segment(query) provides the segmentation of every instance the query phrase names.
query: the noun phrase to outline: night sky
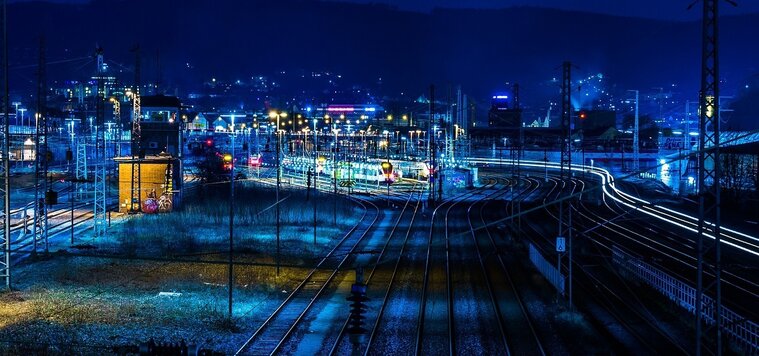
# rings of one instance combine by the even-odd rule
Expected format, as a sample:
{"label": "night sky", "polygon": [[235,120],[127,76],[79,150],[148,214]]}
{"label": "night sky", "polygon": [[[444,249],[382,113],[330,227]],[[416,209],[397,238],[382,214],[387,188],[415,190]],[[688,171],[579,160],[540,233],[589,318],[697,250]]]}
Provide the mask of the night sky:
{"label": "night sky", "polygon": [[[657,0],[586,0],[335,0],[339,1],[361,3],[383,3],[407,10],[427,12],[436,7],[457,8],[502,8],[516,6],[530,6],[599,13],[615,15],[678,21],[694,20],[700,18],[700,3],[695,5],[693,9],[687,10],[693,0],[669,0],[665,1]],[[759,1],[753,0],[738,1],[738,6],[734,7],[725,2],[721,8],[722,14],[729,15],[755,13],[759,12]],[[62,3],[82,3],[91,2],[91,0],[42,0],[43,1]],[[39,1],[39,0],[10,0],[11,3],[16,2]]]}
{"label": "night sky", "polygon": [[[669,87],[681,97],[696,100],[700,75],[700,28],[701,2],[687,10],[691,0],[674,0],[656,4],[656,0],[622,1],[568,0],[430,0],[412,1],[390,0],[262,0],[258,1],[224,0],[47,0],[37,7],[30,0],[8,0],[27,4],[12,9],[11,28],[12,59],[26,69],[12,72],[11,85],[29,91],[35,87],[33,65],[37,60],[38,35],[46,34],[49,61],[89,55],[95,43],[104,47],[115,68],[128,68],[134,59],[128,49],[138,42],[147,53],[142,68],[146,80],[164,81],[167,85],[188,92],[213,76],[225,81],[280,72],[334,71],[343,75],[347,83],[373,86],[382,78],[382,95],[419,95],[429,83],[453,86],[461,85],[472,98],[485,99],[514,82],[522,83],[523,104],[541,106],[557,97],[558,89],[551,79],[560,74],[556,67],[566,59],[578,64],[574,74],[577,78],[603,73],[611,90]],[[740,96],[757,79],[759,47],[746,45],[759,35],[759,1],[741,0],[737,8],[721,1],[722,14],[744,14],[740,17],[724,16],[721,25],[721,74],[724,94]],[[69,80],[82,75],[80,66],[53,65],[48,74],[49,80]],[[132,22],[151,23],[158,17],[165,26],[138,26],[135,31],[126,31]],[[78,4],[97,2],[96,6],[54,6],[50,4]],[[495,7],[516,7],[503,12]],[[475,6],[482,11],[463,10]],[[87,23],[86,28],[71,24]],[[381,2],[389,6],[370,6]],[[438,10],[434,8],[453,8],[457,10]],[[234,55],[222,56],[232,49]]]}
{"label": "night sky", "polygon": [[[404,0],[344,0],[344,1],[364,3],[387,3],[405,9],[419,11],[428,11],[435,7],[470,8],[501,8],[513,6],[528,6],[601,13],[614,15],[661,19],[684,20],[692,20],[700,17],[700,6],[694,6],[692,10],[687,9],[693,0],[669,0],[665,1],[657,0],[583,0],[416,0],[412,1]],[[759,2],[752,0],[747,1],[738,1],[739,5],[734,7],[724,2],[722,8],[724,14],[742,14],[759,12]]]}

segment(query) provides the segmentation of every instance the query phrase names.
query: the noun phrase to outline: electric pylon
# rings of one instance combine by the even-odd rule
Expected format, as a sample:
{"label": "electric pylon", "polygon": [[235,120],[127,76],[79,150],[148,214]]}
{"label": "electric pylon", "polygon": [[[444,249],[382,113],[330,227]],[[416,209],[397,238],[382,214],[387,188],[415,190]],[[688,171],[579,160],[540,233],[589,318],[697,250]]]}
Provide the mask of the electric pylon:
{"label": "electric pylon", "polygon": [[[569,61],[565,61],[562,65],[562,105],[561,128],[561,154],[560,161],[562,184],[567,184],[572,177],[571,164],[571,136],[572,132],[571,121],[572,116],[571,97],[571,69],[572,65]],[[567,250],[570,252],[569,269],[569,289],[568,293],[570,305],[572,305],[572,277],[571,242],[572,224],[571,220],[572,204],[571,200],[565,203],[561,200],[560,205],[559,220],[559,238],[564,239],[568,242]],[[559,250],[558,246],[562,245],[557,239],[557,251],[559,254],[559,270],[561,270],[561,255],[563,252]],[[567,220],[565,225],[565,219]]]}
{"label": "electric pylon", "polygon": [[105,121],[105,72],[103,52],[102,48],[96,49],[97,63],[97,92],[95,97],[96,103],[96,111],[94,136],[95,146],[95,155],[94,200],[93,207],[94,213],[94,230],[97,237],[104,236],[107,227],[106,212],[106,174],[107,156],[104,121]]}
{"label": "electric pylon", "polygon": [[133,50],[135,54],[135,80],[133,92],[133,111],[132,120],[131,143],[131,168],[132,172],[131,177],[131,188],[129,212],[134,213],[141,211],[141,182],[140,163],[137,161],[141,158],[141,132],[140,123],[141,119],[140,84],[140,72],[141,66],[140,49],[137,45]]}
{"label": "electric pylon", "polygon": [[[702,37],[702,54],[699,125],[698,178],[699,212],[697,256],[696,331],[697,336],[696,355],[702,354],[708,334],[716,341],[716,355],[722,355],[721,254],[721,221],[720,194],[721,188],[719,102],[718,28],[718,0],[703,0]],[[714,260],[705,260],[711,255]]]}

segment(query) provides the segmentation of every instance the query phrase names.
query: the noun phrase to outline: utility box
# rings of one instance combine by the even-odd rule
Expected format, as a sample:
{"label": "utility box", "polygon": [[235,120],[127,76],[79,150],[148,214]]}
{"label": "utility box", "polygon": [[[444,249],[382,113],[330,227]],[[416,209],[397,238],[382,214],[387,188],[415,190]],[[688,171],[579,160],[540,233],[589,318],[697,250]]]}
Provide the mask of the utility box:
{"label": "utility box", "polygon": [[[176,209],[180,206],[182,194],[182,165],[180,159],[167,155],[155,155],[142,158],[122,157],[114,158],[118,165],[119,193],[119,212],[142,212],[147,213],[170,212]],[[137,179],[133,180],[133,172],[139,172]],[[138,198],[133,201],[133,197]],[[133,196],[133,188],[135,193]]]}

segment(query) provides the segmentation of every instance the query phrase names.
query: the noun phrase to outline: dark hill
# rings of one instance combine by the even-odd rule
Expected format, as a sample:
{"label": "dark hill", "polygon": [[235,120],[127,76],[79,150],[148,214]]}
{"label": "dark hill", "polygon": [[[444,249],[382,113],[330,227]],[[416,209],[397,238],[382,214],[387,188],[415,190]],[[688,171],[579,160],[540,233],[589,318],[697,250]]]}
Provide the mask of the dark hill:
{"label": "dark hill", "polygon": [[[524,100],[545,100],[545,94],[555,95],[557,88],[538,84],[561,74],[557,67],[567,58],[579,66],[578,73],[605,73],[621,88],[648,88],[677,83],[683,93],[695,92],[698,84],[700,61],[700,22],[670,22],[533,8],[515,8],[504,10],[436,10],[428,14],[401,11],[385,6],[290,0],[213,1],[207,0],[102,0],[83,5],[24,3],[10,5],[12,62],[19,65],[36,63],[37,36],[42,33],[47,37],[49,60],[90,55],[96,43],[104,47],[108,58],[130,68],[132,61],[128,49],[138,41],[146,53],[143,71],[145,80],[155,78],[155,53],[158,47],[164,80],[179,86],[194,85],[211,75],[226,79],[278,70],[333,70],[342,73],[353,82],[373,83],[381,76],[388,95],[402,91],[422,93],[430,82],[462,84],[475,97],[483,99],[507,81],[523,83]],[[724,18],[722,31],[722,73],[728,88],[757,71],[759,49],[751,39],[759,38],[759,14]],[[12,78],[15,84],[31,83],[34,72],[18,70]],[[63,78],[65,69],[51,65],[48,71],[51,78]]]}

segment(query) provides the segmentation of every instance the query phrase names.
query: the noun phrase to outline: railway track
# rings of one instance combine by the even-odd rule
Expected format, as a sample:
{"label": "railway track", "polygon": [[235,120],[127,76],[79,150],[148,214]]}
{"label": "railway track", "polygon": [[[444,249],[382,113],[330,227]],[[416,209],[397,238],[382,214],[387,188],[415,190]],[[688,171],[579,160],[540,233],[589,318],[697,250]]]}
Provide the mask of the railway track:
{"label": "railway track", "polygon": [[[372,320],[374,307],[372,307],[375,302],[374,297],[378,291],[375,287],[377,279],[381,273],[374,273],[382,269],[378,266],[389,263],[403,246],[406,242],[401,240],[398,236],[401,231],[401,227],[407,226],[406,239],[416,217],[419,209],[420,199],[424,191],[421,189],[415,189],[411,192],[406,194],[397,193],[393,195],[397,197],[404,197],[405,201],[397,218],[384,236],[375,242],[382,245],[377,254],[376,262],[366,267],[364,272],[366,277],[364,281],[369,287],[369,294],[371,299],[368,303],[369,307],[369,311],[365,317]],[[318,354],[342,354],[351,352],[351,345],[345,333],[348,326],[348,319],[339,318],[342,322],[336,322],[332,325],[338,325],[337,332],[326,335]],[[296,345],[300,340],[290,339],[289,351],[295,349]],[[316,315],[311,315],[315,322],[319,322]]]}
{"label": "railway track", "polygon": [[[412,302],[419,297],[423,277],[416,271],[424,267],[427,241],[429,237],[427,228],[418,225],[422,200],[418,199],[413,211],[408,211],[404,220],[409,220],[408,227],[402,237],[388,240],[389,244],[382,252],[382,256],[370,273],[368,282],[369,310],[366,315],[369,334],[365,344],[357,345],[358,349],[353,350],[343,331],[330,349],[322,349],[332,354],[344,354],[354,352],[360,354],[408,354],[415,350],[417,314],[412,313],[419,310],[419,303]],[[471,191],[457,197],[472,195]],[[424,192],[419,192],[419,198],[424,198]],[[398,236],[398,230],[394,229],[393,234]],[[429,217],[425,211],[424,215]]]}
{"label": "railway track", "polygon": [[[634,244],[628,248],[619,242],[616,246],[633,255],[642,256],[652,256],[648,262],[672,276],[684,281],[689,281],[691,285],[696,285],[697,265],[697,237],[695,233],[679,233],[655,224],[650,224],[638,219],[632,218],[617,222],[611,222],[604,225],[605,231],[609,231],[620,236],[626,236]],[[723,303],[744,316],[755,320],[759,316],[753,306],[745,304],[745,300],[759,300],[759,280],[747,269],[742,267],[752,265],[752,259],[739,251],[728,249],[723,249],[723,259],[732,263],[724,263],[722,274]],[[627,213],[630,209],[613,200],[611,202],[604,200],[603,204],[610,214],[602,214],[580,202],[577,207],[578,214],[584,217],[592,224],[599,224],[603,221]],[[714,277],[709,268],[705,269],[706,283],[713,281]],[[711,255],[707,255],[707,263],[713,263]],[[586,184],[580,180],[577,184]],[[608,245],[613,244],[609,240]],[[601,235],[596,232],[595,236]]]}
{"label": "railway track", "polygon": [[[573,264],[575,268],[574,279],[576,290],[576,295],[581,295],[587,298],[576,298],[580,303],[585,305],[584,310],[598,320],[605,320],[612,319],[624,328],[627,338],[616,335],[622,341],[616,347],[624,347],[626,351],[637,350],[637,352],[652,352],[656,353],[665,350],[673,354],[680,354],[687,353],[672,336],[657,323],[645,312],[641,311],[639,305],[631,305],[628,296],[622,295],[618,290],[624,290],[620,284],[598,276],[599,272],[584,265],[596,266],[605,264],[605,258],[599,255],[591,261],[574,259]],[[552,236],[548,236],[545,229],[538,228],[533,224],[526,224],[532,235],[538,239],[534,245],[544,256],[550,256],[555,254],[551,249],[554,243]],[[561,195],[574,193],[578,185],[551,176],[549,181],[553,186],[545,201],[558,199]],[[558,223],[559,218],[556,210],[548,206],[544,209],[547,216]],[[565,259],[562,269],[567,271],[569,261]],[[583,303],[585,299],[592,300],[594,304]],[[578,218],[572,222],[577,226]],[[604,329],[603,325],[597,325],[600,329]],[[615,285],[616,289],[609,285]]]}
{"label": "railway track", "polygon": [[[499,248],[486,222],[484,209],[492,199],[510,194],[511,205],[515,199],[522,200],[537,190],[538,186],[531,181],[527,180],[528,186],[521,190],[513,197],[513,191],[506,192],[499,191],[490,196],[486,200],[470,205],[467,209],[467,222],[469,226],[470,235],[477,255],[477,260],[488,291],[488,297],[492,304],[504,349],[501,354],[535,355],[536,354],[545,355],[546,351],[534,325],[532,318],[513,280],[509,269],[499,252]],[[472,220],[473,208],[479,217],[481,229],[477,230]]]}
{"label": "railway track", "polygon": [[[322,258],[306,277],[253,333],[241,346],[235,354],[251,354],[255,355],[268,354],[273,354],[283,346],[283,342],[291,335],[303,317],[346,263],[361,242],[375,225],[380,215],[380,209],[374,204],[368,201],[355,199],[365,210],[361,219],[326,256]],[[366,207],[371,206],[372,210]]]}

